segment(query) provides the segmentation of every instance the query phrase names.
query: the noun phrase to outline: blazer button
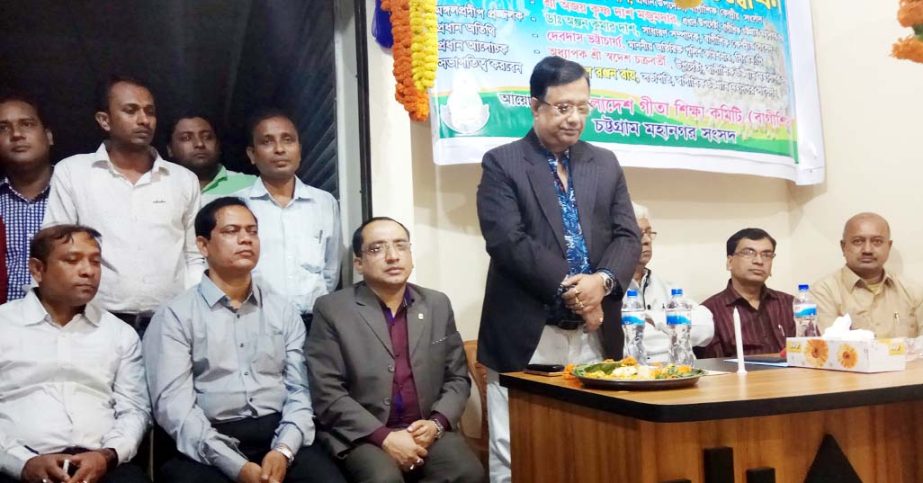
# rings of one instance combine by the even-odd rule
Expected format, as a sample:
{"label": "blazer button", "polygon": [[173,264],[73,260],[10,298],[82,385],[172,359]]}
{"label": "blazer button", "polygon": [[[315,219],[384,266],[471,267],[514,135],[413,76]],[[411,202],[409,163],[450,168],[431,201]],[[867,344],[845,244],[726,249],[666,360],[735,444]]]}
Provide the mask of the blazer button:
{"label": "blazer button", "polygon": [[390,406],[391,402],[391,400],[390,398],[386,398],[383,400],[383,404],[386,406]]}
{"label": "blazer button", "polygon": [[393,364],[389,364],[388,367],[388,371],[393,373],[395,369],[395,368]]}

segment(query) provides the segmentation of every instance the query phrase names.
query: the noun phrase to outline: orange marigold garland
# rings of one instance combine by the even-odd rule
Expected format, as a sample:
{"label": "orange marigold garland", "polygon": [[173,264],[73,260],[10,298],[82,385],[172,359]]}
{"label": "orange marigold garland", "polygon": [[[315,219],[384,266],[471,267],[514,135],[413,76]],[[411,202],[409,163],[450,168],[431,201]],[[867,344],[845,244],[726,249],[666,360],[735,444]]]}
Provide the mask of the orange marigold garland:
{"label": "orange marigold garland", "polygon": [[[423,69],[431,66],[435,68],[436,61],[430,57],[429,42],[430,24],[426,19],[426,14],[431,11],[433,20],[431,35],[432,42],[435,46],[435,0],[426,0],[420,1],[423,15],[415,14],[420,20],[417,28],[419,35],[415,35],[411,22],[411,3],[417,3],[419,0],[382,0],[381,9],[391,13],[392,34],[394,39],[393,51],[393,71],[396,81],[396,98],[405,108],[415,122],[428,120],[429,110],[429,101],[426,90],[432,83],[426,84],[429,77]],[[414,50],[419,53],[417,63],[418,67],[416,77],[414,70]],[[431,4],[431,9],[421,4]],[[432,79],[436,76],[434,69]],[[419,87],[415,81],[419,79]]]}
{"label": "orange marigold garland", "polygon": [[892,47],[892,55],[897,58],[923,63],[923,0],[901,0],[898,15],[898,21],[902,26],[913,28],[914,34],[898,40]]}

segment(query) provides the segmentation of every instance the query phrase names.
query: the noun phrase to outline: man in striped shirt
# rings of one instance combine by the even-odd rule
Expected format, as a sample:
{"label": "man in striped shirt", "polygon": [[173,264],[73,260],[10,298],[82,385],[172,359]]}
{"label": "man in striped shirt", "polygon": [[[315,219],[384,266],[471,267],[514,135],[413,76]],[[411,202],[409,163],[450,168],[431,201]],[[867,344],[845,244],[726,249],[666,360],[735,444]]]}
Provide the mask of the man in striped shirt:
{"label": "man in striped shirt", "polygon": [[26,293],[23,288],[32,282],[28,266],[30,242],[41,226],[47,204],[52,169],[50,163],[50,147],[53,143],[52,133],[42,119],[37,103],[25,95],[11,93],[0,96],[0,164],[6,176],[0,179],[0,216],[5,224],[7,279],[6,299],[11,300],[23,298]]}
{"label": "man in striped shirt", "polygon": [[765,283],[772,272],[772,263],[775,257],[776,241],[764,230],[757,228],[747,228],[737,232],[729,238],[726,245],[727,257],[727,268],[731,274],[727,287],[722,291],[705,300],[702,304],[711,311],[714,317],[715,331],[712,341],[699,355],[703,357],[727,357],[736,355],[736,341],[734,337],[733,312],[736,307],[740,315],[744,354],[777,353],[785,347],[785,338],[795,336],[795,327],[793,317],[793,295],[768,288]]}

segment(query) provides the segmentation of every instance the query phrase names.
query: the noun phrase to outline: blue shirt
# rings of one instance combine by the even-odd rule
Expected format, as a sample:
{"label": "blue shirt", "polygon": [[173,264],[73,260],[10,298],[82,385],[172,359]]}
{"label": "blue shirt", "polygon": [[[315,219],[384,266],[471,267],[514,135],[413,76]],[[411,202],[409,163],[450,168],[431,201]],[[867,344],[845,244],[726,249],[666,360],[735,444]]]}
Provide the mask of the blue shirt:
{"label": "blue shirt", "polygon": [[284,206],[280,206],[270,195],[260,178],[252,186],[237,193],[248,205],[258,220],[260,241],[263,249],[253,274],[267,284],[269,288],[291,300],[302,313],[311,313],[316,299],[333,291],[338,284],[341,260],[341,227],[337,201],[330,193],[307,185],[296,177],[293,198]]}
{"label": "blue shirt", "polygon": [[212,424],[279,414],[281,419],[272,442],[272,448],[282,442],[295,452],[313,442],[315,434],[303,347],[306,333],[301,317],[289,301],[264,287],[254,278],[251,284],[251,294],[237,310],[232,307],[227,297],[205,274],[200,283],[157,310],[143,339],[143,353],[155,420],[173,437],[180,452],[198,462],[215,467],[234,481],[247,460],[238,448],[237,441],[214,430]]}
{"label": "blue shirt", "polygon": [[[569,177],[569,182],[566,190],[557,174],[558,160],[552,153],[546,153],[548,157],[548,163],[554,179],[558,202],[561,210],[564,229],[564,236],[566,243],[566,256],[570,268],[569,275],[592,272],[589,261],[588,251],[584,236],[582,232],[577,205],[573,177]],[[560,161],[564,166],[565,172],[570,173],[569,151],[564,151]]]}
{"label": "blue shirt", "polygon": [[7,296],[8,301],[23,298],[27,292],[22,289],[31,283],[31,276],[28,268],[29,246],[32,239],[41,226],[46,208],[50,185],[46,187],[34,200],[29,200],[16,191],[10,184],[8,178],[4,177],[0,182],[0,215],[3,219],[6,227],[8,283]]}

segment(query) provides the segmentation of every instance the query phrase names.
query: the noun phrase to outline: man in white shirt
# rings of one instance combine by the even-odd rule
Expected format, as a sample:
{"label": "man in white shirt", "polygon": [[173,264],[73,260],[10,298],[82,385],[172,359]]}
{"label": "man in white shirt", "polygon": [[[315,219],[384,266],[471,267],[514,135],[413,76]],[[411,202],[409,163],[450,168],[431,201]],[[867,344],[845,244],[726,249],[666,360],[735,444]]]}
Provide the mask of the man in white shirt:
{"label": "man in white shirt", "polygon": [[157,306],[198,282],[204,269],[204,262],[195,245],[193,221],[200,204],[199,182],[196,176],[187,169],[164,160],[151,145],[156,126],[156,112],[152,92],[138,80],[122,77],[113,77],[100,88],[96,121],[109,135],[96,152],[71,156],[56,165],[43,226],[65,223],[77,223],[97,228],[108,246],[104,260],[98,302],[105,308],[143,333],[153,311]]}
{"label": "man in white shirt", "polygon": [[[652,243],[658,233],[652,229],[649,210],[641,205],[632,202],[641,237],[641,256],[629,286],[629,290],[636,290],[646,310],[646,322],[644,332],[644,347],[648,362],[670,362],[669,358],[670,338],[667,326],[664,307],[670,298],[670,288],[680,288],[676,285],[668,282],[653,273],[647,266],[652,257]],[[694,302],[690,338],[693,346],[706,346],[711,340],[714,334],[714,324],[712,315],[708,308]]]}
{"label": "man in white shirt", "polygon": [[125,463],[133,458],[150,421],[150,408],[139,339],[134,330],[92,302],[100,283],[101,263],[99,233],[90,228],[76,225],[58,225],[38,232],[31,242],[30,272],[38,284],[23,298],[0,306],[0,483],[15,481],[36,482],[148,482],[140,467]]}
{"label": "man in white shirt", "polygon": [[260,223],[260,235],[263,245],[273,249],[264,251],[254,273],[268,284],[271,289],[290,299],[301,313],[308,328],[315,300],[335,289],[339,281],[342,235],[337,201],[330,193],[307,185],[296,176],[301,160],[301,147],[296,126],[284,112],[269,109],[254,116],[248,124],[249,142],[247,155],[260,172],[260,178],[250,187],[235,194],[246,201]]}

